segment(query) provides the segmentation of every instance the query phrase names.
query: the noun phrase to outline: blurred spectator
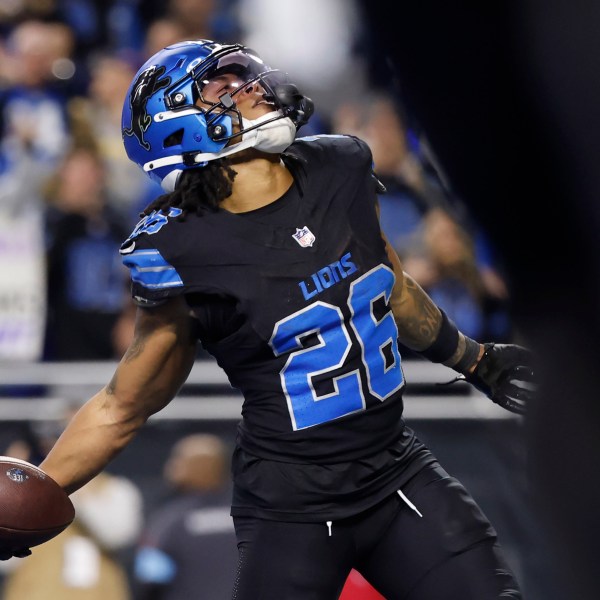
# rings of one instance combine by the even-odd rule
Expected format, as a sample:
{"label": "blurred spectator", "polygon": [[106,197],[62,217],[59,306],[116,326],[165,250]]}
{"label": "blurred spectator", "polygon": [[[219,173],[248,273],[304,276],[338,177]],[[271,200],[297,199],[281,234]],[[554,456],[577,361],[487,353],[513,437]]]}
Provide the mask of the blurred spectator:
{"label": "blurred spectator", "polygon": [[[2,600],[129,600],[133,597],[127,571],[121,562],[126,549],[131,549],[141,530],[143,514],[143,500],[139,488],[127,478],[103,472],[71,496],[76,510],[75,520],[64,532],[46,544],[32,549],[32,555],[24,559],[12,559],[3,565],[5,576]],[[15,441],[6,450],[4,454],[39,464],[66,424],[66,420],[34,423],[30,435]],[[74,404],[65,408],[66,419],[73,415],[79,406]]]}
{"label": "blurred spectator", "polygon": [[221,39],[215,35],[214,24],[214,18],[217,12],[217,0],[168,0],[167,5],[167,14],[182,30],[184,35],[184,39]]}
{"label": "blurred spectator", "polygon": [[[241,29],[241,42],[251,48],[261,48],[261,56],[268,65],[277,64],[283,70],[293,75],[294,81],[303,92],[315,101],[316,115],[324,123],[328,123],[341,97],[362,97],[368,84],[364,59],[356,50],[356,45],[362,34],[362,24],[355,0],[304,0],[301,5],[289,2],[280,2],[275,5],[271,0],[237,0],[236,13]],[[309,134],[303,129],[303,135]]]}
{"label": "blurred spectator", "polygon": [[57,21],[45,23],[48,29],[48,39],[46,49],[51,74],[50,87],[59,90],[67,97],[76,93],[80,93],[86,83],[86,74],[83,65],[76,63],[74,54],[75,48],[75,39],[72,29],[66,24]]}
{"label": "blurred spectator", "polygon": [[0,3],[0,32],[8,33],[14,25],[25,20],[32,19],[47,19],[56,16],[57,8],[57,0],[3,0]]}
{"label": "blurred spectator", "polygon": [[136,555],[135,563],[136,599],[143,600],[211,600],[231,597],[236,572],[237,558],[236,540],[229,506],[230,496],[228,469],[229,452],[222,440],[217,436],[206,434],[192,434],[178,440],[164,466],[164,478],[174,495],[150,518]]}
{"label": "blurred spectator", "polygon": [[65,150],[69,134],[65,110],[66,98],[53,84],[55,80],[53,70],[60,59],[66,59],[69,51],[68,31],[58,24],[50,24],[37,21],[26,21],[15,28],[8,39],[6,46],[8,60],[4,68],[5,78],[9,84],[0,94],[0,175],[3,183],[17,187],[14,193],[18,197],[38,194],[43,181],[57,165]]}
{"label": "blurred spectator", "polygon": [[144,60],[152,56],[164,48],[177,42],[186,40],[185,31],[178,21],[168,18],[159,18],[151,22],[146,31],[143,48],[142,57]]}
{"label": "blurred spectator", "polygon": [[53,360],[96,360],[121,358],[114,344],[113,331],[121,315],[130,303],[127,293],[126,273],[119,258],[118,247],[127,236],[128,225],[114,215],[107,200],[106,175],[103,162],[91,148],[75,148],[69,152],[48,189],[49,204],[46,222],[48,241],[48,294],[49,312],[47,336],[47,358]]}
{"label": "blurred spectator", "polygon": [[143,38],[143,28],[139,20],[138,15],[140,0],[112,0],[108,2],[104,0],[60,0],[60,16],[70,26],[74,33],[76,41],[76,51],[77,59],[84,63],[98,51],[134,55],[139,51]]}
{"label": "blurred spectator", "polygon": [[404,267],[431,295],[466,334],[478,339],[496,339],[507,342],[511,334],[507,313],[508,291],[485,235],[470,222],[461,203],[448,191],[425,142],[408,124],[410,120],[401,110],[400,104],[383,91],[373,95],[342,103],[334,113],[332,123],[334,132],[357,135],[369,143],[373,154],[374,170],[387,191],[379,196],[381,225],[389,240],[404,262]]}
{"label": "blurred spectator", "polygon": [[117,56],[106,54],[95,58],[90,64],[91,78],[87,96],[78,96],[71,99],[68,105],[69,116],[71,120],[72,134],[77,145],[89,147],[96,147],[106,168],[105,181],[106,199],[111,209],[123,222],[123,227],[131,229],[139,219],[139,212],[157,195],[162,193],[160,186],[154,183],[127,157],[122,143],[121,116],[124,98],[135,71],[130,62]]}
{"label": "blurred spectator", "polygon": [[476,339],[495,339],[501,341],[509,341],[511,337],[508,314],[508,294],[503,279],[488,263],[483,269],[478,261],[474,240],[467,230],[444,208],[433,208],[424,218],[419,245],[415,243],[404,259],[404,267],[429,294],[434,301],[450,316],[464,333]]}
{"label": "blurred spectator", "polygon": [[[157,21],[162,23],[169,22],[182,34],[179,39],[187,40],[196,39],[209,39],[218,40],[223,43],[234,43],[239,41],[239,28],[236,17],[230,5],[235,5],[238,1],[224,0],[170,0],[166,2],[158,0],[147,0],[139,5],[139,15],[146,24],[145,29],[147,35],[152,29],[153,24]],[[165,46],[153,46],[155,52]],[[152,54],[146,54],[147,58]]]}
{"label": "blurred spectator", "polygon": [[387,191],[379,199],[381,212],[380,216],[383,229],[394,248],[402,258],[413,243],[413,238],[425,214],[430,208],[444,203],[445,197],[439,182],[429,175],[411,141],[410,132],[395,103],[385,93],[341,103],[334,113],[332,124],[335,133],[354,134],[368,142],[373,153],[374,169]]}
{"label": "blurred spectator", "polygon": [[0,284],[0,357],[15,360],[39,360],[42,354],[46,309],[45,296],[46,278],[45,273],[41,189],[64,153],[69,134],[65,113],[65,98],[53,83],[57,80],[52,71],[61,60],[67,60],[71,47],[69,33],[61,24],[29,20],[16,25],[9,35],[0,63],[2,86],[0,90],[0,239],[0,269],[4,276]]}

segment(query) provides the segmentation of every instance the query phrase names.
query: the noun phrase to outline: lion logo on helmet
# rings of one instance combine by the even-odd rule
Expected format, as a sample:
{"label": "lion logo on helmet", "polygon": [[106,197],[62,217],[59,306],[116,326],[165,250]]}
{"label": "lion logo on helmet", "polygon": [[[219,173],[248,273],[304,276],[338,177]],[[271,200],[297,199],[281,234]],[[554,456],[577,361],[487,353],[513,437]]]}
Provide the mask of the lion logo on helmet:
{"label": "lion logo on helmet", "polygon": [[167,87],[171,81],[170,77],[160,78],[166,72],[166,67],[153,65],[149,67],[139,74],[132,88],[129,99],[129,103],[131,110],[131,122],[130,127],[123,129],[123,135],[131,136],[135,136],[142,147],[146,150],[150,150],[151,144],[144,139],[144,135],[152,121],[152,117],[148,114],[146,106],[149,98],[159,90]]}

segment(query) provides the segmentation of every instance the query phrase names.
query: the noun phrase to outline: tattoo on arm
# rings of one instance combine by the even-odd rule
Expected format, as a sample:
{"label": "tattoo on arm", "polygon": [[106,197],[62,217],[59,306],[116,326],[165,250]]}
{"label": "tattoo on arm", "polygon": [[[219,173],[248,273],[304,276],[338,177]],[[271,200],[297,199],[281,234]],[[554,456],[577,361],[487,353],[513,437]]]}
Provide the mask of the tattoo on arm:
{"label": "tattoo on arm", "polygon": [[403,307],[401,313],[397,319],[401,342],[417,351],[428,347],[434,342],[441,326],[441,314],[433,302],[418,284],[409,276],[405,274],[401,303]]}

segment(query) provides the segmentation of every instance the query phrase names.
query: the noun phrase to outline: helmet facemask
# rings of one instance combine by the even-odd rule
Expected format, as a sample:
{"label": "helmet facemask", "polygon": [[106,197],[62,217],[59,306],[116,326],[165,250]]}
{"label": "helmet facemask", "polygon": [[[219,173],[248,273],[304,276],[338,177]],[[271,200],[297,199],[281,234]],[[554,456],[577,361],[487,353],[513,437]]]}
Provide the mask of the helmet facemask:
{"label": "helmet facemask", "polygon": [[[192,74],[198,99],[208,108],[202,108],[206,118],[208,135],[214,140],[229,142],[238,138],[245,140],[249,138],[248,132],[279,120],[289,118],[294,126],[293,133],[303,124],[307,122],[313,111],[312,101],[299,93],[295,85],[289,82],[287,74],[279,70],[271,69],[264,64],[262,60],[246,49],[230,53],[221,58],[216,58],[199,72]],[[273,105],[274,109],[267,119],[263,117],[252,121],[243,118],[237,106],[236,100],[238,95],[250,87],[258,84],[263,90],[264,101]],[[229,134],[220,122],[225,115],[235,115],[239,130]]]}

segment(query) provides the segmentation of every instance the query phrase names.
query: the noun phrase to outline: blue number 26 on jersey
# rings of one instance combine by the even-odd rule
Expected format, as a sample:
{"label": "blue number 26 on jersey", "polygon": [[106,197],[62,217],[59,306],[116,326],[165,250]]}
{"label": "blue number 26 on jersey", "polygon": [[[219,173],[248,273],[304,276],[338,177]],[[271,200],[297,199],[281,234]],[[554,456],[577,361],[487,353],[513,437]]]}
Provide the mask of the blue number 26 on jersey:
{"label": "blue number 26 on jersey", "polygon": [[[340,308],[331,304],[318,301],[278,322],[269,343],[277,356],[290,353],[280,375],[294,430],[314,426],[365,409],[362,374],[359,368],[335,377],[333,372],[344,366],[351,348],[352,340]],[[349,323],[361,347],[362,362],[365,368],[367,388],[372,395],[383,401],[403,386],[403,377],[397,345],[397,328],[391,311],[378,321],[373,310],[375,301],[382,299],[387,303],[395,280],[393,271],[381,264],[350,284],[348,301],[351,315]],[[314,378],[325,376],[332,373],[333,392],[318,396],[313,385]],[[301,340],[310,335],[317,335],[318,343],[305,348]]]}

